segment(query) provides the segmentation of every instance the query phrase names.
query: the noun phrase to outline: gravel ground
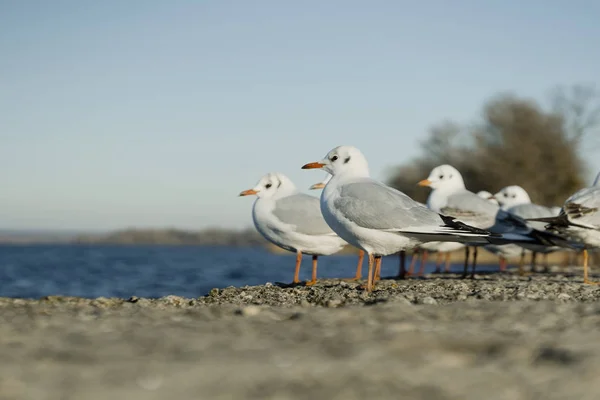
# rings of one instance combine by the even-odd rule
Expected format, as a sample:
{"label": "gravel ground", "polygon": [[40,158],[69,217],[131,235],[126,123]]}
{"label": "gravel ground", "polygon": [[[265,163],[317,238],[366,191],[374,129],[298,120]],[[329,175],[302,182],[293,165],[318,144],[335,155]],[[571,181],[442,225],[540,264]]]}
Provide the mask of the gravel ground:
{"label": "gravel ground", "polygon": [[401,281],[383,280],[370,295],[359,289],[354,282],[324,281],[312,287],[286,288],[271,284],[254,287],[213,289],[209,295],[192,300],[173,296],[157,299],[89,299],[58,297],[30,300],[0,298],[0,399],[168,399],[362,399],[366,398],[455,399],[600,399],[600,301],[600,287],[581,284],[581,277],[536,274],[524,278],[509,274],[493,274],[463,281],[451,275]]}

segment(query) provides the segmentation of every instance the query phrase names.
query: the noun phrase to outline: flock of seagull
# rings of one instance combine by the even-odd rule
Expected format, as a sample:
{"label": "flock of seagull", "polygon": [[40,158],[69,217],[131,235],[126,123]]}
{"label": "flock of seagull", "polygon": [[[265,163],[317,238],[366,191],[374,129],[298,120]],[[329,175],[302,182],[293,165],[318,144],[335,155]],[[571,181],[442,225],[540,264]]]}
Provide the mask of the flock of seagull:
{"label": "flock of seagull", "polygon": [[[329,151],[322,160],[305,164],[301,169],[321,169],[329,173],[325,180],[309,188],[322,190],[320,198],[301,193],[287,176],[280,173],[269,173],[263,176],[253,188],[242,192],[240,196],[257,195],[252,212],[254,225],[260,234],[275,245],[297,254],[293,283],[300,283],[299,272],[303,254],[312,255],[312,279],[304,284],[313,285],[317,280],[317,257],[335,254],[349,244],[359,249],[359,260],[354,280],[360,280],[364,254],[368,256],[368,274],[365,289],[370,292],[380,277],[382,256],[399,253],[401,261],[400,276],[407,274],[404,265],[406,251],[417,249],[423,253],[420,271],[422,275],[427,252],[446,253],[446,271],[449,265],[448,253],[464,248],[466,257],[463,277],[467,277],[470,249],[472,249],[472,277],[474,277],[478,246],[499,256],[501,271],[505,268],[507,258],[521,255],[520,272],[526,251],[545,255],[556,250],[567,249],[583,252],[585,284],[597,284],[588,279],[588,249],[600,248],[600,172],[591,187],[581,189],[566,200],[563,206],[550,208],[532,203],[526,191],[519,186],[508,186],[494,195],[485,191],[474,193],[467,190],[460,172],[450,165],[442,165],[433,169],[427,178],[417,183],[432,189],[426,204],[419,203],[405,194],[370,177],[367,160],[357,147],[339,146]],[[412,273],[415,257],[408,272]]]}

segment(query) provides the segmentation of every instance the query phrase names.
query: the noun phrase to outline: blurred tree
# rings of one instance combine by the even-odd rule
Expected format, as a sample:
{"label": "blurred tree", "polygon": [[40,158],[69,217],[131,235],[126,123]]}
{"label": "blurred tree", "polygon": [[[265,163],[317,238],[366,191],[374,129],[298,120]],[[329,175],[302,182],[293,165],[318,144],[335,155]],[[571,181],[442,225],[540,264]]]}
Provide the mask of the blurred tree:
{"label": "blurred tree", "polygon": [[461,171],[468,189],[474,191],[487,190],[493,193],[508,185],[518,184],[528,191],[533,201],[547,206],[561,205],[568,196],[587,184],[585,164],[581,156],[581,149],[584,143],[595,138],[597,129],[600,124],[600,105],[596,90],[583,86],[575,86],[570,92],[563,89],[554,91],[553,108],[547,112],[534,101],[504,94],[496,96],[485,104],[481,121],[469,127],[446,121],[431,128],[428,138],[421,143],[423,154],[407,163],[396,168],[389,183],[418,201],[425,202],[430,190],[416,186],[418,181],[427,177],[432,168],[442,164],[451,164]]}

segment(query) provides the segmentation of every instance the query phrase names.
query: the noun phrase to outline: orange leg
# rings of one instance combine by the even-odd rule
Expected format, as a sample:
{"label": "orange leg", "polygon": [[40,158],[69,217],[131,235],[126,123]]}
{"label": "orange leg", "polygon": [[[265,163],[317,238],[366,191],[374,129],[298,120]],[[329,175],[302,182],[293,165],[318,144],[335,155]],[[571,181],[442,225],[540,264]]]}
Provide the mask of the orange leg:
{"label": "orange leg", "polygon": [[313,255],[312,258],[312,280],[305,283],[306,286],[310,286],[314,285],[317,281],[317,265],[318,257],[317,255]]}
{"label": "orange leg", "polygon": [[436,256],[436,265],[434,273],[441,273],[441,265],[443,257],[443,253],[439,252],[438,252]]}
{"label": "orange leg", "polygon": [[502,257],[500,257],[499,260],[499,270],[502,272],[506,271],[507,263],[507,262],[506,258]]}
{"label": "orange leg", "polygon": [[450,254],[448,251],[445,255],[445,267],[444,271],[447,273],[451,272],[450,271]]}
{"label": "orange leg", "polygon": [[358,263],[357,266],[356,273],[354,278],[352,278],[342,279],[345,281],[357,281],[361,279],[362,275],[362,266],[364,258],[364,254],[365,254],[363,250],[360,250],[359,253]]}
{"label": "orange leg", "polygon": [[374,278],[373,283],[374,283],[380,280],[381,276],[381,256],[376,256],[375,259],[375,267]]}
{"label": "orange leg", "polygon": [[589,280],[588,275],[588,258],[589,258],[587,249],[583,249],[583,256],[584,276],[584,283],[587,284],[599,285],[600,283],[600,282],[597,282]]}
{"label": "orange leg", "polygon": [[428,253],[426,250],[423,250],[423,254],[422,252],[420,267],[418,272],[418,276],[423,276],[424,274]]}
{"label": "orange leg", "polygon": [[301,266],[302,257],[302,253],[299,251],[297,251],[296,263],[294,276],[293,283],[298,283],[300,282],[299,278],[300,264]]}
{"label": "orange leg", "polygon": [[411,261],[408,272],[407,271],[406,276],[410,276],[414,274],[414,269],[417,257],[419,253],[418,251],[414,251],[411,257]]}
{"label": "orange leg", "polygon": [[373,277],[374,257],[372,254],[368,253],[368,275],[367,279],[366,290],[369,292],[371,292],[373,288]]}

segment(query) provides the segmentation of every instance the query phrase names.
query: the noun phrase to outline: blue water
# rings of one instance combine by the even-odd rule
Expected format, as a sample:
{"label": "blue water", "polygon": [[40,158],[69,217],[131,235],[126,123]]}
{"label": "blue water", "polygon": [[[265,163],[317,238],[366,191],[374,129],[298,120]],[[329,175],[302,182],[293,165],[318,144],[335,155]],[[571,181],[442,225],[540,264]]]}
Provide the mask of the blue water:
{"label": "blue water", "polygon": [[[295,261],[295,254],[273,254],[262,248],[150,246],[58,245],[6,246],[0,246],[0,297],[38,298],[48,295],[76,296],[89,298],[104,297],[127,297],[133,296],[154,298],[172,294],[187,297],[196,297],[207,294],[214,287],[221,288],[229,286],[257,285],[267,282],[292,282]],[[319,258],[318,276],[332,278],[353,277],[358,259],[355,255],[335,255]],[[398,270],[398,256],[390,256],[382,261],[382,276],[394,276]],[[311,260],[309,256],[304,256],[300,279],[310,279],[311,269]],[[367,269],[366,260],[362,271],[365,277]],[[427,272],[435,267],[429,262]],[[461,267],[456,265],[452,268],[457,270]]]}

